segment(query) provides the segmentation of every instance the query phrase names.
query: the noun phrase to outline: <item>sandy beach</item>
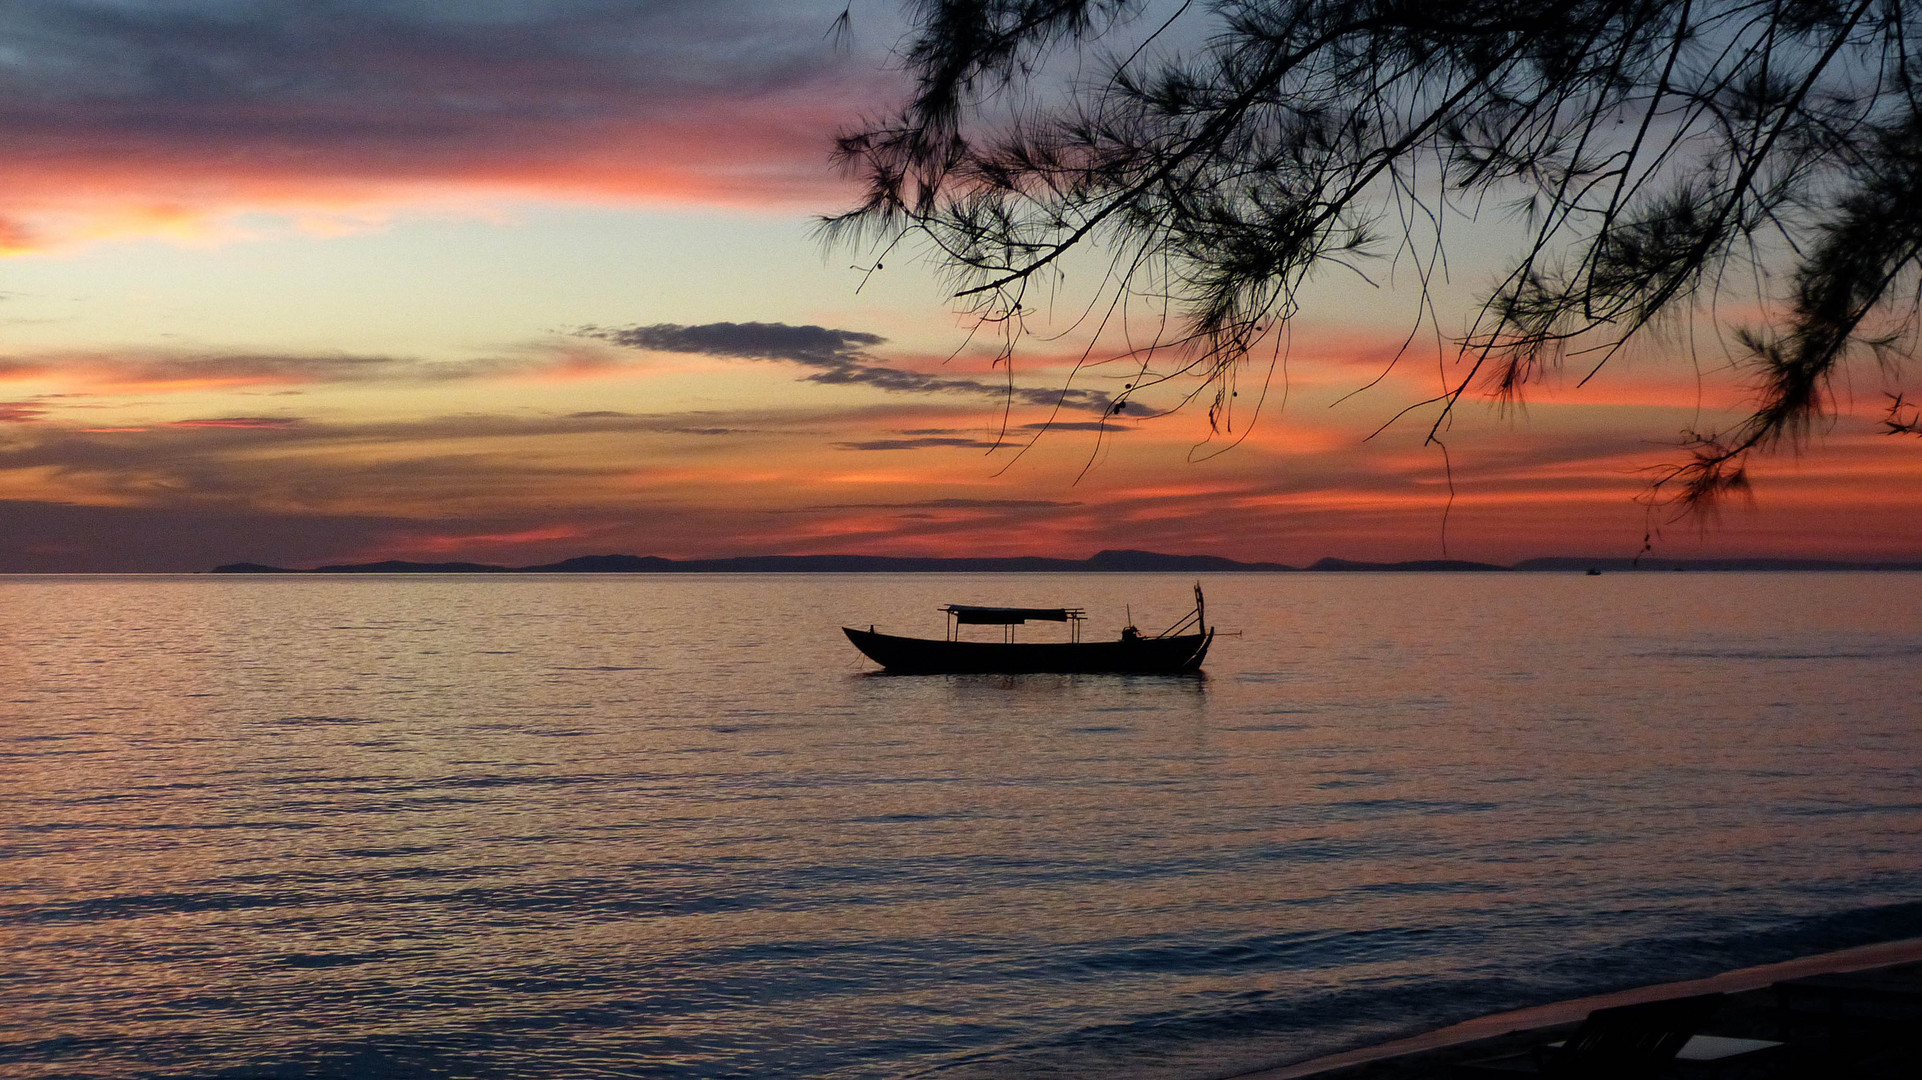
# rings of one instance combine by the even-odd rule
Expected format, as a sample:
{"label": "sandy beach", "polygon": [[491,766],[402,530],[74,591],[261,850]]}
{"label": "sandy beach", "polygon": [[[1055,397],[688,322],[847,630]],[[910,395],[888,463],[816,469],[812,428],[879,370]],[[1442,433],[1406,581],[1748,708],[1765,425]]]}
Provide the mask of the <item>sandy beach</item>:
{"label": "sandy beach", "polygon": [[[1773,984],[1815,975],[1922,973],[1922,938],[1910,938],[1736,970],[1703,979],[1653,985],[1491,1015],[1407,1038],[1286,1066],[1237,1075],[1227,1080],[1420,1080],[1448,1077],[1456,1064],[1522,1051],[1562,1036],[1595,1009],[1717,992],[1730,995],[1705,1033],[1750,1038],[1780,1038]],[[1845,1075],[1876,1078],[1914,1075],[1918,1062],[1906,1054],[1857,1063],[1844,1073],[1792,1053],[1742,1073],[1747,1076],[1787,1077]]]}

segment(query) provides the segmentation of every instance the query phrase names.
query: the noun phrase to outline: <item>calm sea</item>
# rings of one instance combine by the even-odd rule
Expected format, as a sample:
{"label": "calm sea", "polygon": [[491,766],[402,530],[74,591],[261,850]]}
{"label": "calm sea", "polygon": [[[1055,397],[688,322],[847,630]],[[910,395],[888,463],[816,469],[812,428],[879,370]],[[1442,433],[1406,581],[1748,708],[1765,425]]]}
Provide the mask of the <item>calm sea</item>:
{"label": "calm sea", "polygon": [[842,623],[939,636],[944,602],[1087,606],[1092,635],[1109,636],[1127,616],[1154,632],[1187,612],[1191,577],[924,575],[0,578],[0,1073],[10,1077],[1211,1077],[1339,1049],[1511,1007],[1922,933],[1922,574],[1296,575],[1204,577],[1218,639],[1203,677],[878,677],[838,633]]}

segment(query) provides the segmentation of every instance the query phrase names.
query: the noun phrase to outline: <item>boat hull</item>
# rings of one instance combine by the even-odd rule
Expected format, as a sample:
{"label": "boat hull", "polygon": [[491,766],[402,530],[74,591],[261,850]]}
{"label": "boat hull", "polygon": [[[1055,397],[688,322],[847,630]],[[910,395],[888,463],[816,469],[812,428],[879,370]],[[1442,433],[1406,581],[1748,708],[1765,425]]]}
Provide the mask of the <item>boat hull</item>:
{"label": "boat hull", "polygon": [[1178,674],[1198,671],[1212,641],[1213,631],[1197,634],[1097,642],[1043,643],[1007,643],[938,640],[903,637],[842,627],[856,648],[892,673],[913,674],[1022,673],[1116,673]]}

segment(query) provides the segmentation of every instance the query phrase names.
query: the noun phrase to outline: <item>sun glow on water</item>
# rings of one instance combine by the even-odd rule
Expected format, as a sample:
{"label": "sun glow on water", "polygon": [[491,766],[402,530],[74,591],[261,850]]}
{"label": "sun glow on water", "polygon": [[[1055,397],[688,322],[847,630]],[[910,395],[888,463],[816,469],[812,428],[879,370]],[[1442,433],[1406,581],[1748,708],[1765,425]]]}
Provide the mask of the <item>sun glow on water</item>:
{"label": "sun glow on water", "polygon": [[945,602],[1088,607],[1091,637],[1185,611],[1191,578],[1147,575],[961,575],[4,579],[0,659],[10,783],[0,795],[0,924],[18,975],[0,1029],[9,1061],[60,1076],[411,1072],[882,1077],[909,1073],[1194,1076],[1314,1054],[1506,1007],[1916,933],[1917,738],[1901,688],[1922,647],[1916,575],[1392,575],[1223,575],[1204,580],[1219,638],[1202,677],[877,677],[835,630],[843,623],[933,635]]}

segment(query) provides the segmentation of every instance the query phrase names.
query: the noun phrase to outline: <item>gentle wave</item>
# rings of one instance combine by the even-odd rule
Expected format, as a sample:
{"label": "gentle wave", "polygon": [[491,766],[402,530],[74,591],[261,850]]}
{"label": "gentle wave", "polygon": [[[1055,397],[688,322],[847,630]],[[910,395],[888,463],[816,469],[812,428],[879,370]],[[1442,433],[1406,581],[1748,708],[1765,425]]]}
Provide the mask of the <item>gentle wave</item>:
{"label": "gentle wave", "polygon": [[1208,581],[1210,613],[1246,633],[1217,642],[1206,679],[875,677],[833,628],[874,622],[915,632],[940,602],[1081,603],[1098,619],[1186,605],[1190,578],[1021,576],[438,581],[7,580],[0,638],[0,923],[12,968],[0,986],[0,1069],[23,1078],[466,1076],[1195,1078],[1298,1059],[1528,1004],[1922,933],[1922,773],[1911,695],[1922,575],[1630,578],[1604,594],[1556,574],[1478,583],[1442,575],[1225,577]]}

